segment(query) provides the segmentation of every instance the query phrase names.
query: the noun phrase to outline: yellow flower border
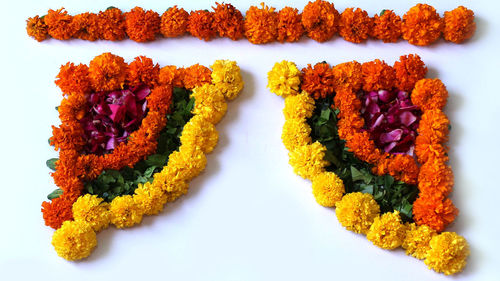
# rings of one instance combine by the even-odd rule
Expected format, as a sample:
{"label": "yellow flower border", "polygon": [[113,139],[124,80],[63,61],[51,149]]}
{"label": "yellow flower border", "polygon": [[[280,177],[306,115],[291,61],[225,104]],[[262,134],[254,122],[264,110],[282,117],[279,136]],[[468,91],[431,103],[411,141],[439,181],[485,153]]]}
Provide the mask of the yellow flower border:
{"label": "yellow flower border", "polygon": [[88,257],[97,245],[96,233],[106,228],[111,224],[119,228],[131,227],[141,222],[144,215],[154,215],[159,213],[167,202],[171,202],[188,192],[188,182],[202,172],[207,163],[205,154],[212,151],[218,140],[218,134],[214,126],[222,119],[227,110],[227,100],[231,100],[237,97],[243,87],[243,82],[239,68],[235,61],[223,60],[217,60],[212,66],[211,82],[194,88],[192,94],[195,99],[195,105],[192,112],[193,116],[184,127],[180,139],[181,144],[178,151],[173,152],[169,157],[168,164],[159,172],[155,174],[153,182],[138,186],[134,195],[128,195],[117,197],[108,204],[95,195],[87,194],[79,197],[72,207],[74,220],[64,222],[62,226],[53,233],[52,243],[58,255],[68,260],[78,260]]}
{"label": "yellow flower border", "polygon": [[469,254],[469,245],[463,237],[453,232],[443,232],[438,234],[426,225],[403,224],[398,212],[380,214],[380,208],[371,194],[365,194],[358,192],[345,194],[345,188],[342,181],[336,174],[325,170],[329,163],[324,158],[326,147],[317,141],[313,143],[310,134],[312,130],[307,122],[307,118],[311,117],[315,108],[315,100],[305,91],[300,92],[301,73],[294,62],[284,61],[276,63],[268,74],[268,87],[272,93],[285,98],[285,106],[283,110],[285,118],[282,134],[282,140],[289,153],[289,162],[297,175],[312,181],[312,192],[318,204],[327,207],[336,207],[335,211],[339,221],[345,228],[354,232],[363,234],[375,245],[381,248],[390,250],[401,247],[406,250],[406,254],[423,260],[430,269],[449,275],[461,272],[466,264],[466,260]]}

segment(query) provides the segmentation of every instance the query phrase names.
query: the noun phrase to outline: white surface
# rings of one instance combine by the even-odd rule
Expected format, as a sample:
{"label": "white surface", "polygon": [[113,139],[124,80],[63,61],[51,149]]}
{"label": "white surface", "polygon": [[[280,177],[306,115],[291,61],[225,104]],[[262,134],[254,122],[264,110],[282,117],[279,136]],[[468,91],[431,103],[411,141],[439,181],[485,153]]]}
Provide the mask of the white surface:
{"label": "white surface", "polygon": [[[323,60],[335,64],[356,59],[361,62],[381,58],[392,64],[402,54],[418,53],[430,69],[428,76],[441,78],[450,92],[447,112],[452,122],[450,154],[456,182],[453,200],[461,213],[451,229],[466,237],[472,248],[466,271],[452,279],[459,280],[500,280],[498,206],[500,196],[498,184],[499,93],[498,88],[500,6],[497,1],[431,1],[441,14],[462,4],[474,10],[477,22],[477,33],[471,41],[461,46],[442,42],[429,47],[415,47],[403,41],[394,45],[371,41],[358,45],[338,39],[322,44],[307,39],[291,44],[253,45],[244,40],[217,39],[207,43],[191,37],[140,44],[127,40],[119,43],[51,40],[39,43],[25,35],[25,19],[64,5],[71,14],[87,11],[97,11],[111,5],[127,10],[137,5],[160,12],[172,5],[161,1],[83,1],[4,1],[0,27],[2,36],[0,77],[2,109],[0,115],[2,124],[0,169],[3,181],[1,185],[0,280],[144,280],[151,277],[173,280],[434,280],[451,279],[427,269],[423,262],[407,256],[400,250],[390,251],[378,249],[363,237],[347,231],[338,224],[334,210],[318,206],[311,193],[310,183],[293,174],[281,138],[283,100],[266,90],[267,73],[276,61],[293,60],[301,67]],[[98,234],[98,246],[89,259],[79,262],[67,262],[57,256],[50,243],[53,230],[44,226],[39,205],[55,187],[44,162],[57,154],[47,144],[52,124],[59,123],[55,109],[62,96],[53,81],[61,65],[68,61],[88,63],[93,57],[107,50],[122,56],[129,62],[137,55],[146,55],[160,64],[190,65],[198,62],[207,66],[219,58],[236,60],[241,68],[246,85],[240,97],[229,104],[228,114],[218,126],[220,141],[214,152],[208,156],[208,166],[204,173],[192,181],[189,194],[166,208],[159,216],[147,217],[139,227],[124,230],[108,229]],[[357,5],[372,14],[390,7],[401,15],[418,1],[335,1],[338,11]],[[176,1],[188,10],[209,8],[213,1]],[[261,1],[237,1],[236,7],[243,11]],[[287,5],[301,9],[307,1],[295,1]],[[266,3],[282,9],[281,1],[275,0]]]}

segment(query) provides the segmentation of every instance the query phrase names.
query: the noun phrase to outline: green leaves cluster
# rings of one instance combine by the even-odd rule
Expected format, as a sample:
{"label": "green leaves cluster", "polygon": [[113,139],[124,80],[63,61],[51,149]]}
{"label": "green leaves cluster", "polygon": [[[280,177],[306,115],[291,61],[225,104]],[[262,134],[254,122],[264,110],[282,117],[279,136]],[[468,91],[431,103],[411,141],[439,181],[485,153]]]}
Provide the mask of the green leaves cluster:
{"label": "green leaves cluster", "polygon": [[410,185],[400,181],[396,181],[392,176],[388,175],[379,176],[372,173],[370,164],[362,161],[355,157],[353,153],[348,151],[344,141],[340,139],[338,135],[337,120],[338,109],[332,109],[333,99],[330,97],[328,98],[316,100],[316,107],[313,116],[307,120],[312,130],[311,135],[313,141],[318,141],[324,145],[327,149],[325,158],[332,164],[326,169],[335,173],[343,180],[347,193],[354,192],[360,192],[372,194],[379,205],[382,213],[389,212],[396,210],[400,211],[403,221],[412,221],[412,205],[417,196],[418,190],[415,185]]}
{"label": "green leaves cluster", "polygon": [[[143,184],[147,182],[152,182],[154,173],[159,172],[168,162],[168,158],[170,154],[178,149],[180,145],[180,137],[185,124],[193,117],[191,112],[194,106],[194,98],[190,98],[191,91],[181,88],[174,88],[173,93],[173,100],[171,106],[171,113],[167,114],[167,123],[165,127],[161,132],[159,138],[156,153],[149,156],[146,159],[135,164],[133,168],[125,167],[120,170],[105,170],[94,180],[85,183],[84,193],[96,195],[109,202],[118,196],[127,195],[132,195],[139,184]],[[58,197],[62,192],[55,191],[49,195],[52,199]],[[52,159],[47,161],[48,166]]]}

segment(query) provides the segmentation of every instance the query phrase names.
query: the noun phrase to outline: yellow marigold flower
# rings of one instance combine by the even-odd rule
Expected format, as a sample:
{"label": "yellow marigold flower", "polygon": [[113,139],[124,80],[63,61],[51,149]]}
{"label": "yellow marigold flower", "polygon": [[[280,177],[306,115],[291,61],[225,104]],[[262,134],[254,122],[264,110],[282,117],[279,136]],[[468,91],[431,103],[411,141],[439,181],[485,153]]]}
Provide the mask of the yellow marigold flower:
{"label": "yellow marigold flower", "polygon": [[237,65],[235,61],[225,60],[218,60],[211,66],[212,70],[211,79],[212,77],[212,83],[217,85],[221,89],[224,96],[229,100],[231,100],[237,97],[239,93],[243,88],[244,84],[243,80],[241,76],[240,69]]}
{"label": "yellow marigold flower", "polygon": [[427,253],[426,259],[424,261],[427,266],[437,272],[443,272],[445,275],[449,275],[461,272],[466,264],[466,260],[470,252],[468,243],[463,237],[453,232],[444,232],[433,237],[430,242],[430,249]]}
{"label": "yellow marigold flower", "polygon": [[291,151],[295,150],[297,147],[307,145],[312,143],[312,140],[310,136],[311,130],[310,126],[306,123],[304,119],[289,119],[285,121],[282,132],[282,139],[283,143],[288,150]]}
{"label": "yellow marigold flower", "polygon": [[272,92],[279,96],[286,97],[292,95],[296,95],[300,90],[300,78],[301,72],[297,67],[294,62],[284,61],[277,63],[273,66],[272,70],[268,72],[268,84],[267,86],[270,90]]}
{"label": "yellow marigold flower", "polygon": [[307,92],[303,91],[302,93],[295,95],[290,95],[285,98],[285,106],[283,110],[284,115],[286,119],[292,119],[296,118],[299,119],[306,118],[310,118],[313,114],[315,107],[315,101]]}
{"label": "yellow marigold flower", "polygon": [[358,233],[366,234],[374,220],[380,213],[380,207],[374,199],[372,195],[359,192],[346,194],[336,205],[336,214],[339,222],[348,230]]}
{"label": "yellow marigold flower", "polygon": [[168,165],[169,169],[175,170],[175,174],[178,178],[188,182],[199,174],[206,166],[207,160],[205,155],[201,149],[196,147],[191,147],[181,146],[179,151],[176,151],[169,155]]}
{"label": "yellow marigold flower", "polygon": [[218,134],[214,125],[206,120],[201,116],[195,114],[184,127],[180,138],[181,144],[186,146],[193,147],[198,147],[205,153],[210,153],[214,148],[218,141]]}
{"label": "yellow marigold flower", "polygon": [[219,122],[225,114],[227,110],[227,104],[225,100],[224,96],[220,88],[214,85],[209,84],[205,84],[194,88],[191,97],[195,97],[195,105],[193,109],[192,113],[196,115],[200,115],[213,124],[215,124]]}
{"label": "yellow marigold flower", "polygon": [[167,199],[167,203],[175,201],[178,198],[183,195],[187,194],[189,185],[187,183],[182,187],[180,188],[184,188],[183,189],[176,191],[168,192],[166,193]]}
{"label": "yellow marigold flower", "polygon": [[412,223],[407,226],[406,236],[403,242],[402,247],[406,250],[406,254],[413,256],[419,259],[423,259],[426,257],[427,253],[430,248],[429,244],[432,238],[437,234],[435,230],[426,225],[422,225],[418,226],[414,223]]}
{"label": "yellow marigold flower", "polygon": [[89,227],[90,225],[94,231],[97,232],[108,227],[110,220],[109,204],[105,202],[104,203],[102,198],[98,198],[96,195],[87,194],[79,197],[72,207],[74,221],[80,221],[88,223]]}
{"label": "yellow marigold flower", "polygon": [[159,188],[157,188],[147,181],[144,185],[141,184],[137,187],[133,196],[134,202],[143,210],[145,215],[155,215],[162,211],[164,205],[167,201],[167,197],[165,193]]}
{"label": "yellow marigold flower", "polygon": [[128,195],[125,195],[114,198],[110,204],[111,219],[111,223],[115,225],[118,228],[130,227],[141,222],[144,210],[142,210],[140,205],[136,204],[132,196]]}
{"label": "yellow marigold flower", "polygon": [[325,207],[333,207],[336,203],[340,201],[345,192],[345,188],[343,182],[335,173],[331,172],[325,172],[316,176],[312,181],[312,191],[317,203]]}
{"label": "yellow marigold flower", "polygon": [[377,216],[374,220],[373,223],[367,233],[367,239],[377,246],[384,249],[394,249],[402,245],[405,238],[406,230],[406,226],[402,222],[398,211],[395,211],[391,213],[386,213],[381,216]]}
{"label": "yellow marigold flower", "polygon": [[97,244],[96,234],[90,225],[82,221],[65,221],[60,228],[55,231],[52,238],[52,243],[58,255],[63,258],[70,261],[82,259],[88,257]]}
{"label": "yellow marigold flower", "polygon": [[172,194],[169,193],[176,193],[180,191],[184,194],[187,193],[188,188],[188,184],[185,179],[182,178],[183,174],[179,173],[177,168],[172,165],[166,165],[160,173],[156,173],[153,177],[154,177],[153,185],[157,188],[161,190],[166,193],[167,197],[167,202],[175,200],[178,196],[171,200]]}
{"label": "yellow marigold flower", "polygon": [[324,171],[324,167],[330,163],[324,159],[326,148],[322,144],[318,142],[313,142],[315,143],[298,147],[294,150],[289,152],[289,161],[290,165],[294,168],[294,172],[298,175],[306,179],[313,179],[315,176]]}

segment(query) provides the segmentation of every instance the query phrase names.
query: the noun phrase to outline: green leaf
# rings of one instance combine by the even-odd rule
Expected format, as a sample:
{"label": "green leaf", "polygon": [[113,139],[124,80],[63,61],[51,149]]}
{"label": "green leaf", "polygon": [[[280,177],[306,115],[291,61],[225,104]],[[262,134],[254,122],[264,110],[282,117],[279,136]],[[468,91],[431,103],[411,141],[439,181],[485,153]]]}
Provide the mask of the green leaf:
{"label": "green leaf", "polygon": [[386,188],[390,188],[393,184],[394,182],[394,178],[390,175],[385,175],[384,178],[384,185]]}
{"label": "green leaf", "polygon": [[326,110],[322,110],[321,112],[320,119],[327,120],[329,120],[330,115],[331,111],[327,109]]}
{"label": "green leaf", "polygon": [[50,169],[54,171],[56,171],[56,162],[60,159],[56,158],[51,158],[46,161],[46,166]]}
{"label": "green leaf", "polygon": [[156,166],[152,166],[148,168],[144,173],[144,177],[147,178],[151,177],[153,174],[156,168]]}
{"label": "green leaf", "polygon": [[169,155],[157,154],[152,154],[154,155],[150,155],[145,161],[145,162],[148,166],[152,166],[161,167],[167,162],[168,156]]}
{"label": "green leaf", "polygon": [[385,9],[384,9],[380,12],[380,16],[383,16],[387,10]]}
{"label": "green leaf", "polygon": [[47,198],[50,200],[52,200],[59,197],[59,196],[63,194],[63,191],[60,189],[55,189],[54,191],[49,194],[48,194]]}

